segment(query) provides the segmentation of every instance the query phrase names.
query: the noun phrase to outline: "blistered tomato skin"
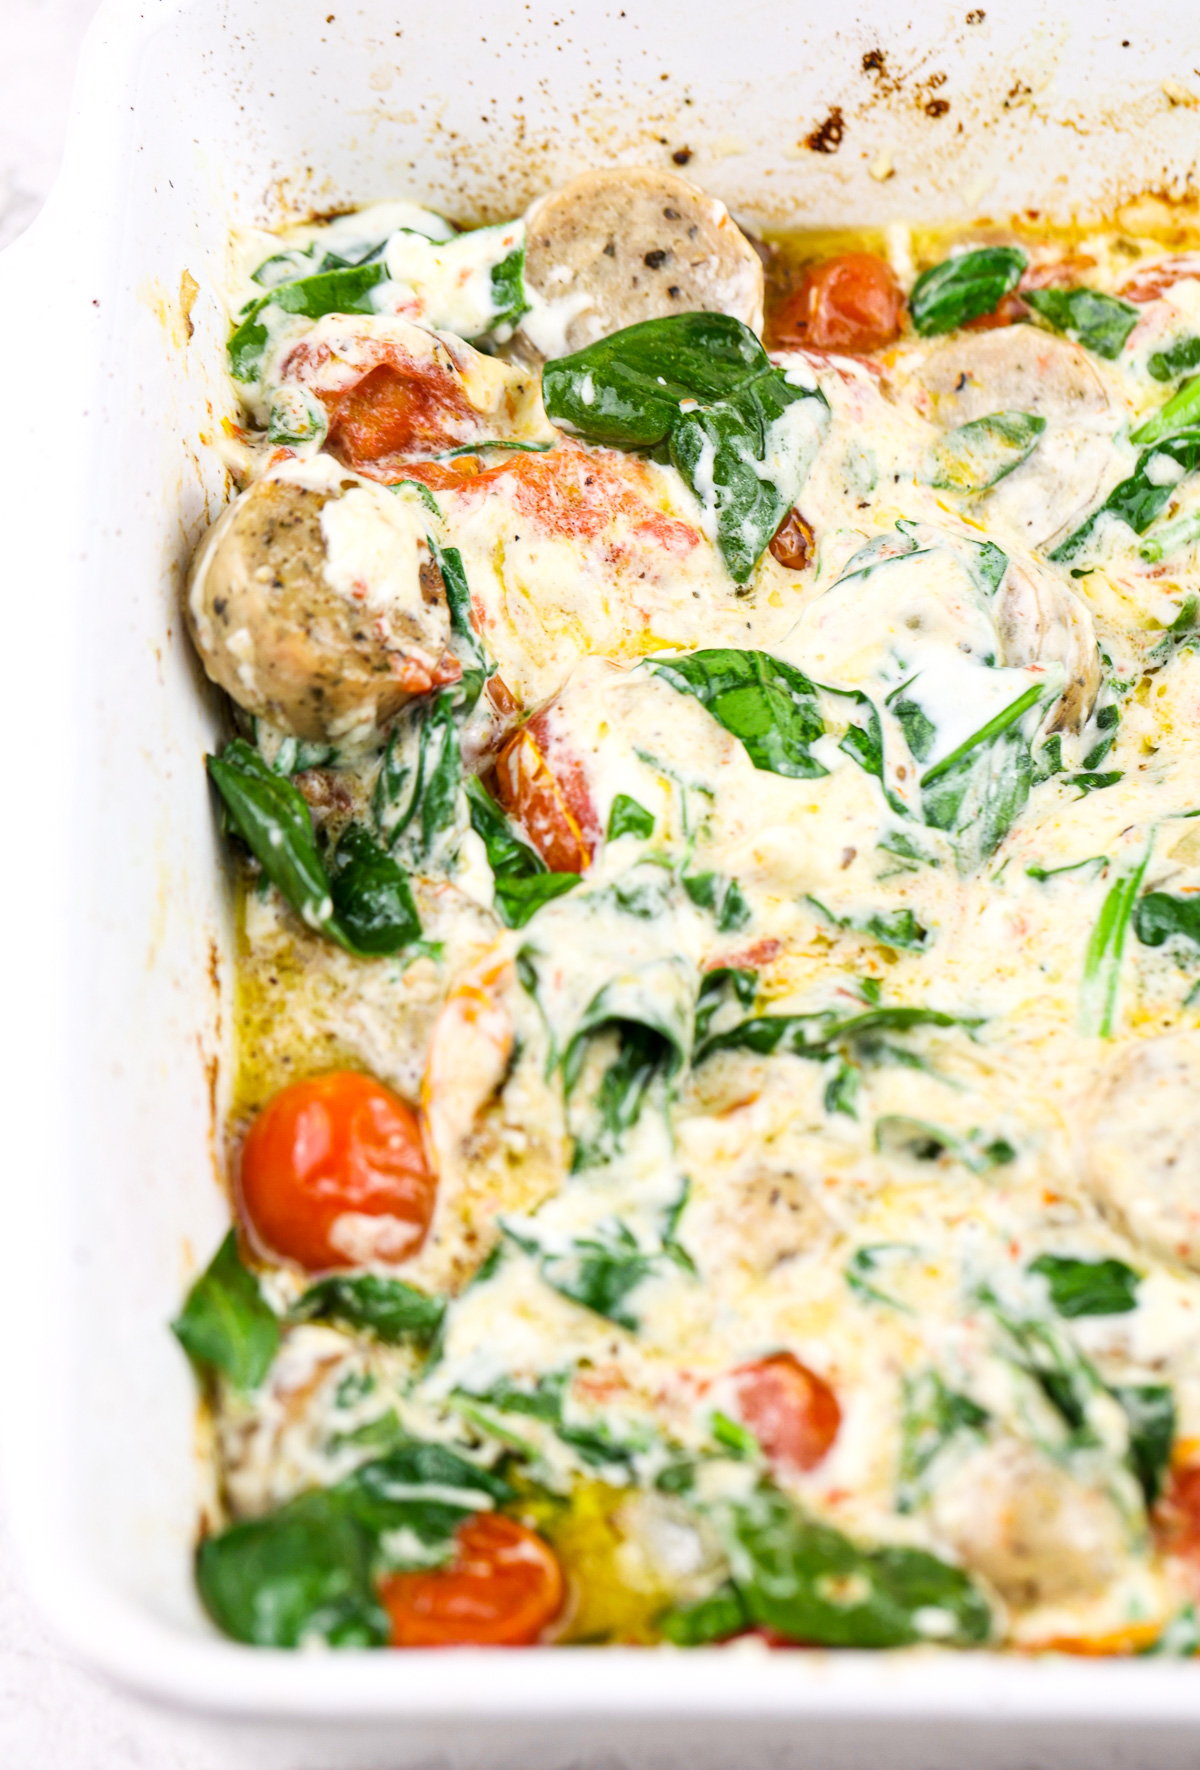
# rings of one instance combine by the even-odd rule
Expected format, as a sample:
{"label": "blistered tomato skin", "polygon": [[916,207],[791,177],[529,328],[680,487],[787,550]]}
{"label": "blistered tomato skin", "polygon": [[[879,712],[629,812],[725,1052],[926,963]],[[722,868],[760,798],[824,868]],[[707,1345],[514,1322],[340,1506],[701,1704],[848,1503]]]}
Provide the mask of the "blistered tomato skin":
{"label": "blistered tomato skin", "polygon": [[310,1273],[409,1258],[424,1240],[433,1211],[436,1184],[426,1160],[418,1117],[404,1101],[369,1076],[344,1070],[291,1085],[274,1096],[253,1123],[243,1148],[238,1189],[239,1210],[252,1237],[266,1255],[293,1262]]}
{"label": "blistered tomato skin", "polygon": [[772,342],[785,347],[790,343],[824,350],[867,352],[892,344],[900,335],[905,309],[904,295],[887,261],[871,253],[849,253],[807,268],[801,286],[774,318]]}
{"label": "blistered tomato skin", "polygon": [[503,1515],[482,1512],[459,1527],[455,1560],[444,1569],[394,1574],[383,1581],[379,1596],[391,1620],[392,1647],[426,1647],[459,1645],[522,1646],[535,1643],[563,1608],[564,1577],[553,1551],[534,1531]]}
{"label": "blistered tomato skin", "polygon": [[756,1437],[767,1459],[802,1472],[813,1469],[825,1458],[838,1433],[842,1413],[832,1388],[791,1354],[784,1352],[742,1367],[734,1374],[742,1421]]}
{"label": "blistered tomato skin", "polygon": [[507,813],[521,823],[532,845],[552,872],[583,873],[591,862],[599,828],[582,764],[561,741],[555,741],[550,708],[519,730],[500,751],[495,770],[495,795]]}
{"label": "blistered tomato skin", "polygon": [[787,570],[806,570],[813,562],[815,543],[813,528],[794,506],[785,516],[768,547],[773,558]]}

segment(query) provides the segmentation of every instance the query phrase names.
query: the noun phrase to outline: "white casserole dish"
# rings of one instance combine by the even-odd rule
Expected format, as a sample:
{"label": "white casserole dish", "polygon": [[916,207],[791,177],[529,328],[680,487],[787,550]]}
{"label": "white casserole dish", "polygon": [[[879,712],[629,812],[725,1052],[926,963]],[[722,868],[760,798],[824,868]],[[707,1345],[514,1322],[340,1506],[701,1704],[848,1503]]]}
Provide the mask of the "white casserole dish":
{"label": "white casserole dish", "polygon": [[292,1722],[258,1741],[257,1763],[409,1765],[438,1753],[525,1770],[614,1752],[625,1762],[868,1764],[885,1748],[893,1765],[1194,1764],[1200,1668],[1156,1659],[1126,1664],[728,1650],[286,1655],[219,1641],[199,1613],[189,1574],[201,1479],[192,1378],[164,1324],[227,1220],[216,1169],[218,1116],[228,1073],[229,910],[202,761],[217,715],[177,614],[181,573],[196,534],[227,492],[209,437],[232,404],[223,376],[224,317],[214,296],[229,226],[405,193],[462,218],[500,218],[587,162],[677,160],[749,221],[825,226],[962,219],[977,214],[1102,212],[1146,188],[1184,192],[1200,140],[1198,33],[1190,6],[1031,4],[969,13],[915,0],[909,15],[830,14],[812,0],[762,0],[753,10],[705,0],[634,0],[580,17],[540,0],[499,0],[481,16],[331,0],[109,0],[90,34],[62,180],[40,222],[0,263],[5,372],[10,762],[10,1031],[2,1415],[9,1499],[32,1587],[62,1635],[96,1666],[151,1694],[228,1715]]}

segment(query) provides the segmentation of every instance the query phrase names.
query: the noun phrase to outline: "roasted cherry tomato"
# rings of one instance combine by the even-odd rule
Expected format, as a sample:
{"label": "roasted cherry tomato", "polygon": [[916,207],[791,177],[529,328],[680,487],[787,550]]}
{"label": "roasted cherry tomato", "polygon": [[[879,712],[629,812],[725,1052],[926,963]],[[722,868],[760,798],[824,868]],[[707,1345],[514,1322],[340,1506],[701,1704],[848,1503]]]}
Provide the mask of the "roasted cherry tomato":
{"label": "roasted cherry tomato", "polygon": [[274,1096],[254,1121],[243,1148],[238,1203],[248,1227],[263,1250],[313,1271],[408,1258],[422,1242],[432,1215],[436,1184],[427,1165],[417,1116],[407,1104],[373,1078],[354,1072],[334,1072],[289,1086]]}
{"label": "roasted cherry tomato", "polygon": [[779,564],[790,570],[804,570],[813,562],[814,536],[812,527],[794,506],[784,518],[770,543],[769,551]]}
{"label": "roasted cherry tomato", "polygon": [[550,707],[523,726],[501,749],[495,769],[495,796],[504,809],[523,825],[531,843],[552,872],[581,873],[589,866],[599,830],[584,771],[577,757],[554,734]]}
{"label": "roasted cherry tomato", "polygon": [[872,253],[845,254],[808,267],[798,290],[783,305],[772,321],[773,344],[798,344],[820,349],[853,352],[872,351],[895,341],[901,330],[905,304],[903,294],[888,262]]}
{"label": "roasted cherry tomato", "polygon": [[1017,292],[1009,291],[1001,297],[995,308],[966,322],[962,329],[979,331],[1007,327],[1028,318],[1030,311]]}
{"label": "roasted cherry tomato", "polygon": [[1168,258],[1134,273],[1119,292],[1123,299],[1140,304],[1155,300],[1181,280],[1200,277],[1200,253],[1190,253]]}
{"label": "roasted cherry tomato", "polygon": [[390,1575],[381,1583],[380,1598],[391,1619],[391,1646],[400,1647],[467,1645],[518,1646],[534,1643],[563,1608],[564,1582],[560,1566],[550,1547],[533,1531],[503,1515],[483,1512],[467,1520],[457,1531],[457,1556],[447,1568]]}
{"label": "roasted cherry tomato", "polygon": [[806,1472],[821,1462],[835,1440],[841,1421],[840,1407],[831,1388],[790,1353],[782,1352],[734,1372],[740,1409],[744,1424],[753,1432],[767,1458]]}

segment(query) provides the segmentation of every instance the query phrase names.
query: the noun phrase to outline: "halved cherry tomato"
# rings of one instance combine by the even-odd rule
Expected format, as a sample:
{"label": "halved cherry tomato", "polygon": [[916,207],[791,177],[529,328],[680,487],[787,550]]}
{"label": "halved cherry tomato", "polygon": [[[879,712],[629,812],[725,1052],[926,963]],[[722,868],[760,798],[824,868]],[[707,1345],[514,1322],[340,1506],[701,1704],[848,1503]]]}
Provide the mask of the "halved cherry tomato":
{"label": "halved cherry tomato", "polygon": [[1164,1552],[1190,1562],[1200,1572],[1200,1461],[1195,1460],[1199,1447],[1193,1442],[1184,1446],[1184,1457],[1175,1463],[1165,1491],[1154,1510],[1154,1520],[1156,1535]]}
{"label": "halved cherry tomato", "polygon": [[458,1530],[456,1560],[444,1569],[394,1574],[383,1580],[379,1596],[391,1619],[391,1646],[402,1647],[466,1645],[515,1646],[533,1644],[563,1608],[564,1579],[556,1556],[540,1536],[511,1518],[495,1513],[481,1513],[467,1520]]}
{"label": "halved cherry tomato", "polygon": [[1119,292],[1123,299],[1139,304],[1156,300],[1179,281],[1191,278],[1200,278],[1200,253],[1190,253],[1168,258],[1134,273]]}
{"label": "halved cherry tomato", "polygon": [[436,1184],[427,1164],[417,1115],[403,1100],[369,1076],[342,1070],[294,1084],[278,1092],[256,1118],[245,1141],[240,1168],[239,1207],[248,1227],[263,1250],[313,1271],[409,1257],[422,1242],[432,1216]]}
{"label": "halved cherry tomato", "polygon": [[740,1410],[745,1425],[754,1433],[767,1458],[806,1472],[821,1462],[835,1440],[841,1421],[841,1409],[831,1388],[790,1353],[783,1352],[740,1368],[734,1373]]}
{"label": "halved cherry tomato", "polygon": [[551,871],[582,873],[590,864],[599,829],[583,766],[554,731],[553,708],[547,708],[518,731],[500,751],[495,770],[495,796],[504,809],[523,825],[531,843]]}
{"label": "halved cherry tomato", "polygon": [[895,341],[900,334],[905,306],[904,296],[888,262],[874,254],[859,252],[832,258],[807,268],[800,287],[783,305],[772,321],[773,343],[806,345],[819,349],[859,352],[875,350]]}
{"label": "halved cherry tomato", "polygon": [[814,550],[814,534],[811,526],[796,507],[792,507],[781,522],[769,546],[769,551],[779,564],[790,570],[804,570],[812,563]]}
{"label": "halved cherry tomato", "polygon": [[449,372],[425,365],[396,366],[385,362],[373,369],[337,400],[330,413],[329,440],[351,465],[375,461],[390,454],[431,451],[447,447],[478,429],[478,417]]}

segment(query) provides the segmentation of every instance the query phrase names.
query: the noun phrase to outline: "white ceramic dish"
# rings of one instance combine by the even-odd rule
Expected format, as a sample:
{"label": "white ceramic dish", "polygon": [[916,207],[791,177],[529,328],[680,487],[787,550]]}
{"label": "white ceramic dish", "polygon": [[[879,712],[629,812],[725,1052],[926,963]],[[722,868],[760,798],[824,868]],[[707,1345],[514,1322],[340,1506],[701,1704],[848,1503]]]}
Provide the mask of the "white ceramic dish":
{"label": "white ceramic dish", "polygon": [[64,174],[43,219],[0,263],[0,319],[4,341],[9,878],[9,1029],[2,1410],[9,1496],[32,1587],[63,1635],[89,1661],[144,1692],[229,1715],[273,1717],[295,1725],[263,1738],[261,1763],[407,1765],[438,1755],[530,1769],[613,1753],[628,1762],[867,1764],[884,1750],[893,1765],[1182,1765],[1199,1759],[1200,1667],[1154,1660],[1126,1664],[728,1651],[291,1655],[252,1651],[216,1639],[197,1610],[188,1566],[199,1488],[192,1378],[164,1325],[227,1216],[215,1169],[215,1126],[228,1065],[229,915],[201,760],[216,714],[178,621],[179,575],[196,534],[227,488],[204,441],[229,406],[221,369],[225,325],[212,292],[229,223],[405,193],[464,217],[499,217],[588,161],[675,159],[750,219],[828,224],[1104,209],[1146,187],[1183,189],[1200,139],[1198,31],[1192,6],[1052,4],[836,12],[809,0],[631,0],[577,13],[544,0],[497,0],[481,14],[362,0],[109,0],[88,40]]}

